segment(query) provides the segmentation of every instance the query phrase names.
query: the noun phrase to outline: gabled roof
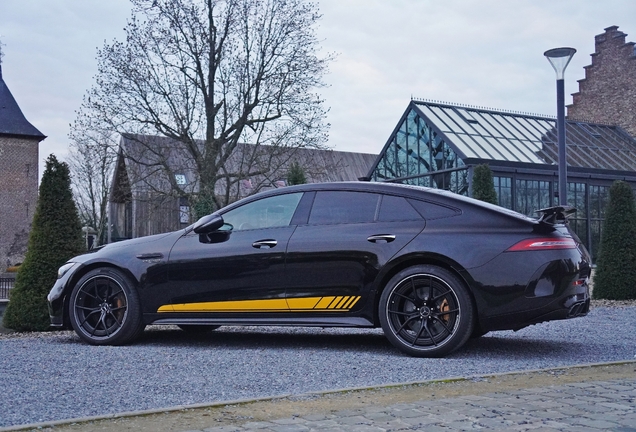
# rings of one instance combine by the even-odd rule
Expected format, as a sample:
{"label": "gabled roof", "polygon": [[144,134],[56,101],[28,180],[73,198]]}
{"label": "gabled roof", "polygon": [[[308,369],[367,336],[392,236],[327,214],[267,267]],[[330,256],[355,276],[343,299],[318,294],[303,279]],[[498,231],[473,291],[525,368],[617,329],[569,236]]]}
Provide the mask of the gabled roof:
{"label": "gabled roof", "polygon": [[[262,188],[275,187],[276,181],[285,179],[291,163],[296,162],[303,168],[308,182],[354,181],[366,174],[377,158],[375,154],[358,153],[308,148],[288,149],[240,143],[225,164],[225,169],[231,173],[245,172],[245,165],[253,171],[255,167],[262,166],[266,173],[252,177],[246,176],[255,192]],[[172,173],[183,175],[184,183],[183,189],[188,192],[198,192],[198,186],[194,164],[181,144],[170,138],[158,136],[125,134],[121,138],[119,160],[113,180],[111,201],[119,201],[133,190],[153,190],[167,192],[172,188],[162,165],[167,166]],[[224,192],[218,189],[217,193]]]}
{"label": "gabled roof", "polygon": [[0,135],[22,136],[26,137],[35,138],[41,140],[45,138],[43,134],[29,122],[26,119],[4,81],[2,77],[2,70],[0,64]]}
{"label": "gabled roof", "polygon": [[[413,100],[410,105],[427,123],[443,137],[448,145],[463,159],[556,165],[558,160],[558,142],[556,130],[556,121],[554,117],[488,109],[421,100]],[[566,126],[567,165],[573,167],[628,171],[636,171],[636,140],[619,127],[568,120]]]}

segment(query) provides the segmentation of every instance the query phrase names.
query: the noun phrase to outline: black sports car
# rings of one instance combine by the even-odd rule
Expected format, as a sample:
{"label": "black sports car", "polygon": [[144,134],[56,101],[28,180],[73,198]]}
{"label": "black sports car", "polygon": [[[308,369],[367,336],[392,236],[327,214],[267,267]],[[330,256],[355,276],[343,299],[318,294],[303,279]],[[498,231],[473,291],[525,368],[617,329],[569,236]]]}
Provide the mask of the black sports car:
{"label": "black sports car", "polygon": [[589,309],[590,256],[574,233],[569,230],[566,217],[574,209],[558,207],[542,210],[536,220],[502,208],[440,190],[384,183],[353,182],[301,185],[272,190],[243,199],[179,231],[110,244],[74,258],[59,269],[58,280],[48,296],[52,326],[71,325],[82,339],[91,344],[123,344],[134,340],[148,324],[172,324],[192,332],[208,332],[222,325],[271,325],[365,327],[381,327],[391,343],[409,355],[436,357],[452,352],[468,340],[494,330],[516,330],[535,323],[586,315]]}

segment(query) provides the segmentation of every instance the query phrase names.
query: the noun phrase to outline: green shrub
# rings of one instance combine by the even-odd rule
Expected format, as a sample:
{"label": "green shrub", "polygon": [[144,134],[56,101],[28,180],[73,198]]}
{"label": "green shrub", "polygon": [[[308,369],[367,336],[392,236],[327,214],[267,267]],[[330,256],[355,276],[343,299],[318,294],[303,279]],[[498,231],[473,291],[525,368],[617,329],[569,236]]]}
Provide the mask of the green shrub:
{"label": "green shrub", "polygon": [[491,170],[487,164],[483,164],[475,166],[473,174],[473,198],[493,204],[498,205],[498,201]]}
{"label": "green shrub", "polygon": [[46,162],[46,167],[39,189],[39,196],[30,234],[26,256],[16,278],[15,286],[10,292],[10,299],[3,317],[3,326],[19,331],[41,331],[49,328],[49,319],[46,296],[56,281],[57,269],[69,259],[85,250],[78,213],[72,197],[69,169],[65,163],[58,162],[54,155],[50,155]]}
{"label": "green shrub", "polygon": [[631,187],[623,181],[615,181],[610,190],[608,206],[606,210],[594,281],[593,296],[598,299],[625,300],[630,299],[636,299],[636,205]]}

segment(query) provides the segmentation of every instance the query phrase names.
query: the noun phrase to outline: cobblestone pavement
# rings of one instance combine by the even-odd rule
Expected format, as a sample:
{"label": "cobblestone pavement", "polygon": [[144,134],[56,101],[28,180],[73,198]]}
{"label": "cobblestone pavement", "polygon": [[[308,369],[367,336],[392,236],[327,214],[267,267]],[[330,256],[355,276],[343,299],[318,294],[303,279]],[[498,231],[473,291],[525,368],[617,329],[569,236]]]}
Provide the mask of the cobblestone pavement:
{"label": "cobblestone pavement", "polygon": [[374,406],[361,409],[280,419],[266,422],[250,422],[235,426],[206,427],[203,432],[241,432],[245,431],[272,432],[333,431],[360,432],[405,431],[456,431],[479,430],[540,431],[576,431],[581,432],[605,430],[619,432],[636,432],[636,378],[627,380],[601,381],[534,388],[444,399],[386,406]]}

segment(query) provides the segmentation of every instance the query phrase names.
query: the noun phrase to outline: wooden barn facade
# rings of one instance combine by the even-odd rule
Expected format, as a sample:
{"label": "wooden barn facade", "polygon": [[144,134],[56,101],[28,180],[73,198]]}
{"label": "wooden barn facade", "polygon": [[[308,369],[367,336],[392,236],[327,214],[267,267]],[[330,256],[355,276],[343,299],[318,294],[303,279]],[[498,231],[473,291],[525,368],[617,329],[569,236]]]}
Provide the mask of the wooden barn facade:
{"label": "wooden barn facade", "polygon": [[[113,177],[109,205],[109,242],[172,231],[185,227],[194,222],[194,214],[187,197],[197,193],[199,187],[192,160],[186,157],[186,152],[179,148],[180,144],[169,138],[143,135],[126,135],[121,138],[118,159]],[[309,183],[337,181],[354,181],[365,176],[378,156],[373,154],[302,148],[295,149],[239,144],[225,165],[229,181],[218,181],[215,193],[223,198],[225,202],[230,203],[263,190],[286,186],[286,180],[291,164],[296,163],[301,167]],[[256,175],[235,176],[242,172],[260,172]]]}

